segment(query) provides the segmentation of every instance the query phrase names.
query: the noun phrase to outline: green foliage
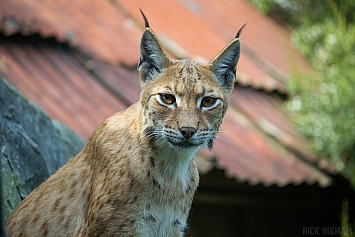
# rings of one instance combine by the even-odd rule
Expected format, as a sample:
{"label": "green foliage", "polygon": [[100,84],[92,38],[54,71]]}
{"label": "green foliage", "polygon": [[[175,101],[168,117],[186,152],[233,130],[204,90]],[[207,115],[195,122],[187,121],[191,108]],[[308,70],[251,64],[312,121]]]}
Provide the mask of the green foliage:
{"label": "green foliage", "polygon": [[[355,1],[351,0],[334,1],[306,0],[302,1],[292,0],[274,0],[274,3],[283,4],[283,9],[293,16],[286,19],[293,27],[292,34],[292,40],[297,49],[305,56],[314,68],[314,73],[307,75],[301,75],[296,73],[290,81],[289,88],[291,98],[286,106],[298,130],[313,142],[314,150],[321,156],[328,157],[335,163],[337,168],[347,176],[355,187],[355,22]],[[272,3],[272,7],[264,9],[275,9]],[[257,0],[252,2],[263,2]]]}
{"label": "green foliage", "polygon": [[274,0],[249,0],[257,9],[264,13],[269,13],[273,11],[276,8],[277,4]]}
{"label": "green foliage", "polygon": [[306,21],[293,32],[293,40],[294,44],[308,59],[315,69],[315,73],[310,75],[296,75],[290,82],[289,88],[294,97],[288,102],[287,106],[298,129],[305,135],[312,140],[314,149],[322,156],[329,157],[336,165],[352,182],[355,186],[355,93],[355,24],[352,22],[348,22],[346,12],[339,11],[336,5],[329,2],[329,6],[332,10],[333,14],[323,18],[321,22],[309,20]]}
{"label": "green foliage", "polygon": [[331,0],[266,0],[249,0],[257,9],[266,14],[270,15],[281,14],[285,21],[292,26],[296,27],[306,22],[311,23],[322,22],[329,17],[334,19],[334,16],[339,17],[345,18],[346,22],[353,22],[354,20],[355,1],[351,0],[343,0],[341,1]]}

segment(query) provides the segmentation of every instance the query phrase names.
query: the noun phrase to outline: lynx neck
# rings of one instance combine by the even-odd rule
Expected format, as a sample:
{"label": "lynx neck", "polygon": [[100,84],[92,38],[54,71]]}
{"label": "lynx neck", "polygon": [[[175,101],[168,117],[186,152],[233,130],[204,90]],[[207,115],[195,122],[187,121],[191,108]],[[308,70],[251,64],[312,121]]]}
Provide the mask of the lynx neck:
{"label": "lynx neck", "polygon": [[191,148],[185,149],[172,146],[166,141],[160,143],[156,152],[155,160],[156,164],[157,172],[162,178],[174,181],[183,181],[187,178],[189,169],[194,165],[193,159],[197,151],[197,148]]}

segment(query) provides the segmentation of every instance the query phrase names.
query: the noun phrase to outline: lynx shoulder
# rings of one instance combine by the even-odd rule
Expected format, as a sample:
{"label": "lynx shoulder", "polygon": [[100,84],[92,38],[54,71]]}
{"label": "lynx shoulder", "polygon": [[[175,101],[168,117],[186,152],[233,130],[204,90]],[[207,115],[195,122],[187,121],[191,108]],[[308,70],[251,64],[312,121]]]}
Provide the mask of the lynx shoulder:
{"label": "lynx shoulder", "polygon": [[106,119],[93,133],[82,151],[26,197],[9,219],[6,226],[9,237],[26,236],[79,236],[83,237],[108,236],[137,236],[152,237],[183,236],[192,200],[199,181],[199,175],[193,159],[199,148],[211,148],[227,108],[235,80],[236,67],[240,54],[239,31],[236,37],[208,64],[197,63],[188,59],[174,60],[167,57],[158,39],[150,27],[143,13],[146,25],[141,41],[140,48],[141,53],[138,67],[141,92],[139,101],[128,108]]}

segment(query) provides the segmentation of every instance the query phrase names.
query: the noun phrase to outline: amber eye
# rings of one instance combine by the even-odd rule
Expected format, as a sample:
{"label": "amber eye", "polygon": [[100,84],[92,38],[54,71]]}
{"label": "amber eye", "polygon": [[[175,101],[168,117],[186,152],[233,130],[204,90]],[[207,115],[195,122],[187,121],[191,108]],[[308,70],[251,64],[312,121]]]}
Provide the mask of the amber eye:
{"label": "amber eye", "polygon": [[204,97],[201,102],[201,106],[204,107],[211,107],[216,103],[217,99],[212,97]]}
{"label": "amber eye", "polygon": [[166,104],[171,105],[169,104],[173,104],[177,101],[176,100],[175,96],[174,96],[170,94],[159,94],[161,101]]}

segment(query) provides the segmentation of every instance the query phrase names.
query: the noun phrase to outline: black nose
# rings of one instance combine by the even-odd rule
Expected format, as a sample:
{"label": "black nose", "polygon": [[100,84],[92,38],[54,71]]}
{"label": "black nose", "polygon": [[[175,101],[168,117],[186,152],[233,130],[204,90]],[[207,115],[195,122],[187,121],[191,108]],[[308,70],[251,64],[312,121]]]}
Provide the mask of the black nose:
{"label": "black nose", "polygon": [[191,138],[195,133],[196,131],[197,130],[193,127],[181,127],[180,130],[181,134],[187,139]]}

